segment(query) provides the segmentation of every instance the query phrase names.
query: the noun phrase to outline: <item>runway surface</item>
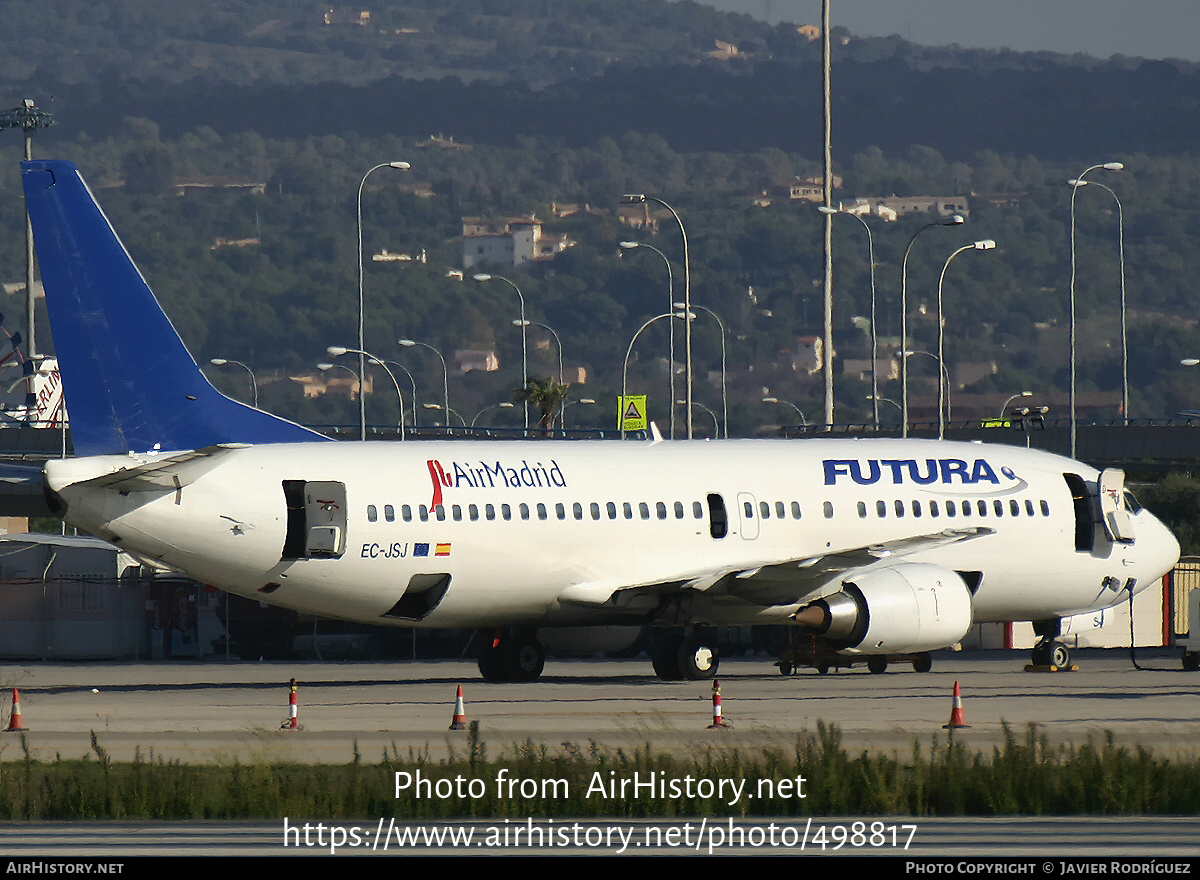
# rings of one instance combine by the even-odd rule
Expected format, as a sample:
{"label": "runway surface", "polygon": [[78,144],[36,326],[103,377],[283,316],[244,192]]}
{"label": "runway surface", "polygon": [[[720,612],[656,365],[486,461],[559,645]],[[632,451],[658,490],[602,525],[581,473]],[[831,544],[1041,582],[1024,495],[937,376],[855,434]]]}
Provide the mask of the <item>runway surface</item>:
{"label": "runway surface", "polygon": [[[131,760],[136,753],[191,763],[266,760],[343,763],[353,760],[356,746],[364,761],[377,761],[385,751],[426,751],[435,761],[464,746],[466,732],[450,731],[457,685],[463,685],[467,720],[476,721],[492,755],[515,742],[597,744],[608,748],[650,745],[658,751],[689,751],[700,745],[757,747],[794,742],[797,733],[815,731],[819,721],[839,726],[846,749],[908,753],[914,744],[945,738],[955,681],[960,683],[966,729],[954,734],[964,744],[987,751],[1003,741],[1005,724],[1021,738],[1031,723],[1054,745],[1104,741],[1147,747],[1165,756],[1200,752],[1200,673],[1182,671],[1175,653],[1138,654],[1143,671],[1132,667],[1127,651],[1077,651],[1078,672],[1026,673],[1024,653],[937,654],[932,672],[918,673],[896,663],[882,676],[857,666],[820,675],[809,669],[785,678],[764,658],[723,660],[719,674],[726,729],[712,730],[712,691],[710,682],[662,682],[653,677],[647,661],[549,661],[542,681],[530,684],[485,684],[472,662],[222,663],[0,664],[1,708],[7,720],[12,685],[19,688],[26,742],[34,757],[51,760],[92,755],[91,732],[114,760]],[[288,716],[289,678],[298,679],[298,731],[279,729]],[[0,734],[0,762],[18,761],[23,755],[15,733]]]}

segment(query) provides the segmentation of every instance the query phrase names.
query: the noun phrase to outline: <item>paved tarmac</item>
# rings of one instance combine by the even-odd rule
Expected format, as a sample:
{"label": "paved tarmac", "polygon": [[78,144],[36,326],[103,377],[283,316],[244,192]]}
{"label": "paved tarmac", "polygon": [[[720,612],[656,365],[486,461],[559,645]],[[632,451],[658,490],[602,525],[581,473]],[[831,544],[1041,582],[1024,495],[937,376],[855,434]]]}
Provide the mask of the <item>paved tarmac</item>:
{"label": "paved tarmac", "polygon": [[[114,760],[131,760],[136,754],[193,763],[269,760],[342,763],[353,760],[356,748],[364,761],[375,762],[387,753],[426,753],[434,760],[465,751],[466,731],[450,731],[457,685],[463,685],[467,719],[477,721],[490,757],[527,740],[557,748],[565,743],[627,749],[648,744],[657,751],[691,751],[699,746],[744,747],[794,743],[797,734],[816,731],[819,722],[839,727],[846,749],[908,754],[915,743],[945,742],[955,681],[960,682],[965,728],[954,733],[958,741],[987,752],[1004,741],[1006,726],[1022,739],[1031,723],[1053,745],[1104,741],[1143,746],[1165,756],[1200,753],[1200,672],[1183,672],[1176,652],[1139,652],[1137,670],[1125,650],[1075,652],[1079,672],[1025,672],[1026,652],[938,653],[928,674],[897,664],[881,676],[858,667],[818,675],[813,669],[782,677],[767,658],[722,660],[719,676],[726,729],[712,730],[712,691],[710,682],[660,682],[645,661],[548,661],[543,679],[533,684],[485,684],[472,662],[224,663],[218,662],[62,664],[0,663],[1,710],[8,720],[10,687],[19,687],[26,745],[37,759],[72,758],[92,754],[91,733]],[[289,678],[298,679],[298,731],[279,729],[288,716]],[[22,759],[19,735],[0,733],[0,763]]]}

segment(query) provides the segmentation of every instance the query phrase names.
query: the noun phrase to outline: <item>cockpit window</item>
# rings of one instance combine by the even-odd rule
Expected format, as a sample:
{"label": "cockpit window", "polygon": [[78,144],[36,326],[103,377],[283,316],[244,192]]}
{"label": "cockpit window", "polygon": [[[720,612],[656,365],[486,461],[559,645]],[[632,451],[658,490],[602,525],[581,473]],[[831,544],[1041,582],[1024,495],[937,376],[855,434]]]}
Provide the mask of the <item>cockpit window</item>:
{"label": "cockpit window", "polygon": [[1129,490],[1124,490],[1124,502],[1126,510],[1132,514],[1136,514],[1141,512],[1143,508],[1133,495]]}

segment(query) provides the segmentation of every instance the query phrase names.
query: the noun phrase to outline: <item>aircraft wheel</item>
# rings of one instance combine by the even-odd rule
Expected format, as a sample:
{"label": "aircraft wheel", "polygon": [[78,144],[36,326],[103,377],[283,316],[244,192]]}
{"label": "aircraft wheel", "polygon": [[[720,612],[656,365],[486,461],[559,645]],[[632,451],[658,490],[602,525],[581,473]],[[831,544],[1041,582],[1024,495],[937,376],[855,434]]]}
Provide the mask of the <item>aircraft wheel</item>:
{"label": "aircraft wheel", "polygon": [[684,638],[678,652],[678,664],[683,680],[707,680],[715,676],[719,663],[719,653],[716,646],[703,637],[692,635]]}
{"label": "aircraft wheel", "polygon": [[792,674],[794,670],[793,666],[790,662],[782,661],[778,664],[781,675],[787,676]]}
{"label": "aircraft wheel", "polygon": [[488,683],[500,683],[508,680],[502,639],[499,645],[493,646],[492,640],[488,639],[485,643],[480,645],[478,652],[478,665],[482,678]]}
{"label": "aircraft wheel", "polygon": [[1070,653],[1068,648],[1064,645],[1056,642],[1050,649],[1051,666],[1052,665],[1062,668],[1069,666],[1070,662]]}
{"label": "aircraft wheel", "polygon": [[543,672],[545,660],[545,651],[534,635],[518,635],[503,640],[502,647],[506,647],[505,658],[509,681],[520,682],[535,682]]}
{"label": "aircraft wheel", "polygon": [[1194,671],[1200,668],[1200,652],[1185,651],[1182,656],[1182,669],[1189,671]]}
{"label": "aircraft wheel", "polygon": [[930,671],[932,667],[932,658],[929,652],[924,652],[914,655],[912,661],[912,665],[915,672],[921,673],[925,673]]}
{"label": "aircraft wheel", "polygon": [[815,664],[815,667],[819,675],[827,675],[831,666],[828,663],[823,661],[820,661]]}
{"label": "aircraft wheel", "polygon": [[888,659],[884,656],[875,655],[869,657],[867,663],[869,671],[873,674],[882,674],[886,672],[888,665]]}
{"label": "aircraft wheel", "polygon": [[660,680],[674,681],[681,680],[683,676],[679,663],[679,655],[683,637],[681,632],[670,630],[666,631],[655,631],[651,643],[651,654],[652,664],[656,675]]}

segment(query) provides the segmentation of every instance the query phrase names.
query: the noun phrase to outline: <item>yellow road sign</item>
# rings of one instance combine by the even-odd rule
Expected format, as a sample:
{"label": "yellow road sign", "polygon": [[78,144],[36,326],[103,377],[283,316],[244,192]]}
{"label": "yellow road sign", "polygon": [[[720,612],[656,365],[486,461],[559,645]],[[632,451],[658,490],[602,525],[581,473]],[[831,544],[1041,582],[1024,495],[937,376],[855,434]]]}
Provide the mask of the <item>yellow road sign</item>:
{"label": "yellow road sign", "polygon": [[618,418],[617,423],[618,430],[631,431],[646,430],[648,426],[647,411],[647,395],[629,395],[627,396],[618,396],[617,405]]}

